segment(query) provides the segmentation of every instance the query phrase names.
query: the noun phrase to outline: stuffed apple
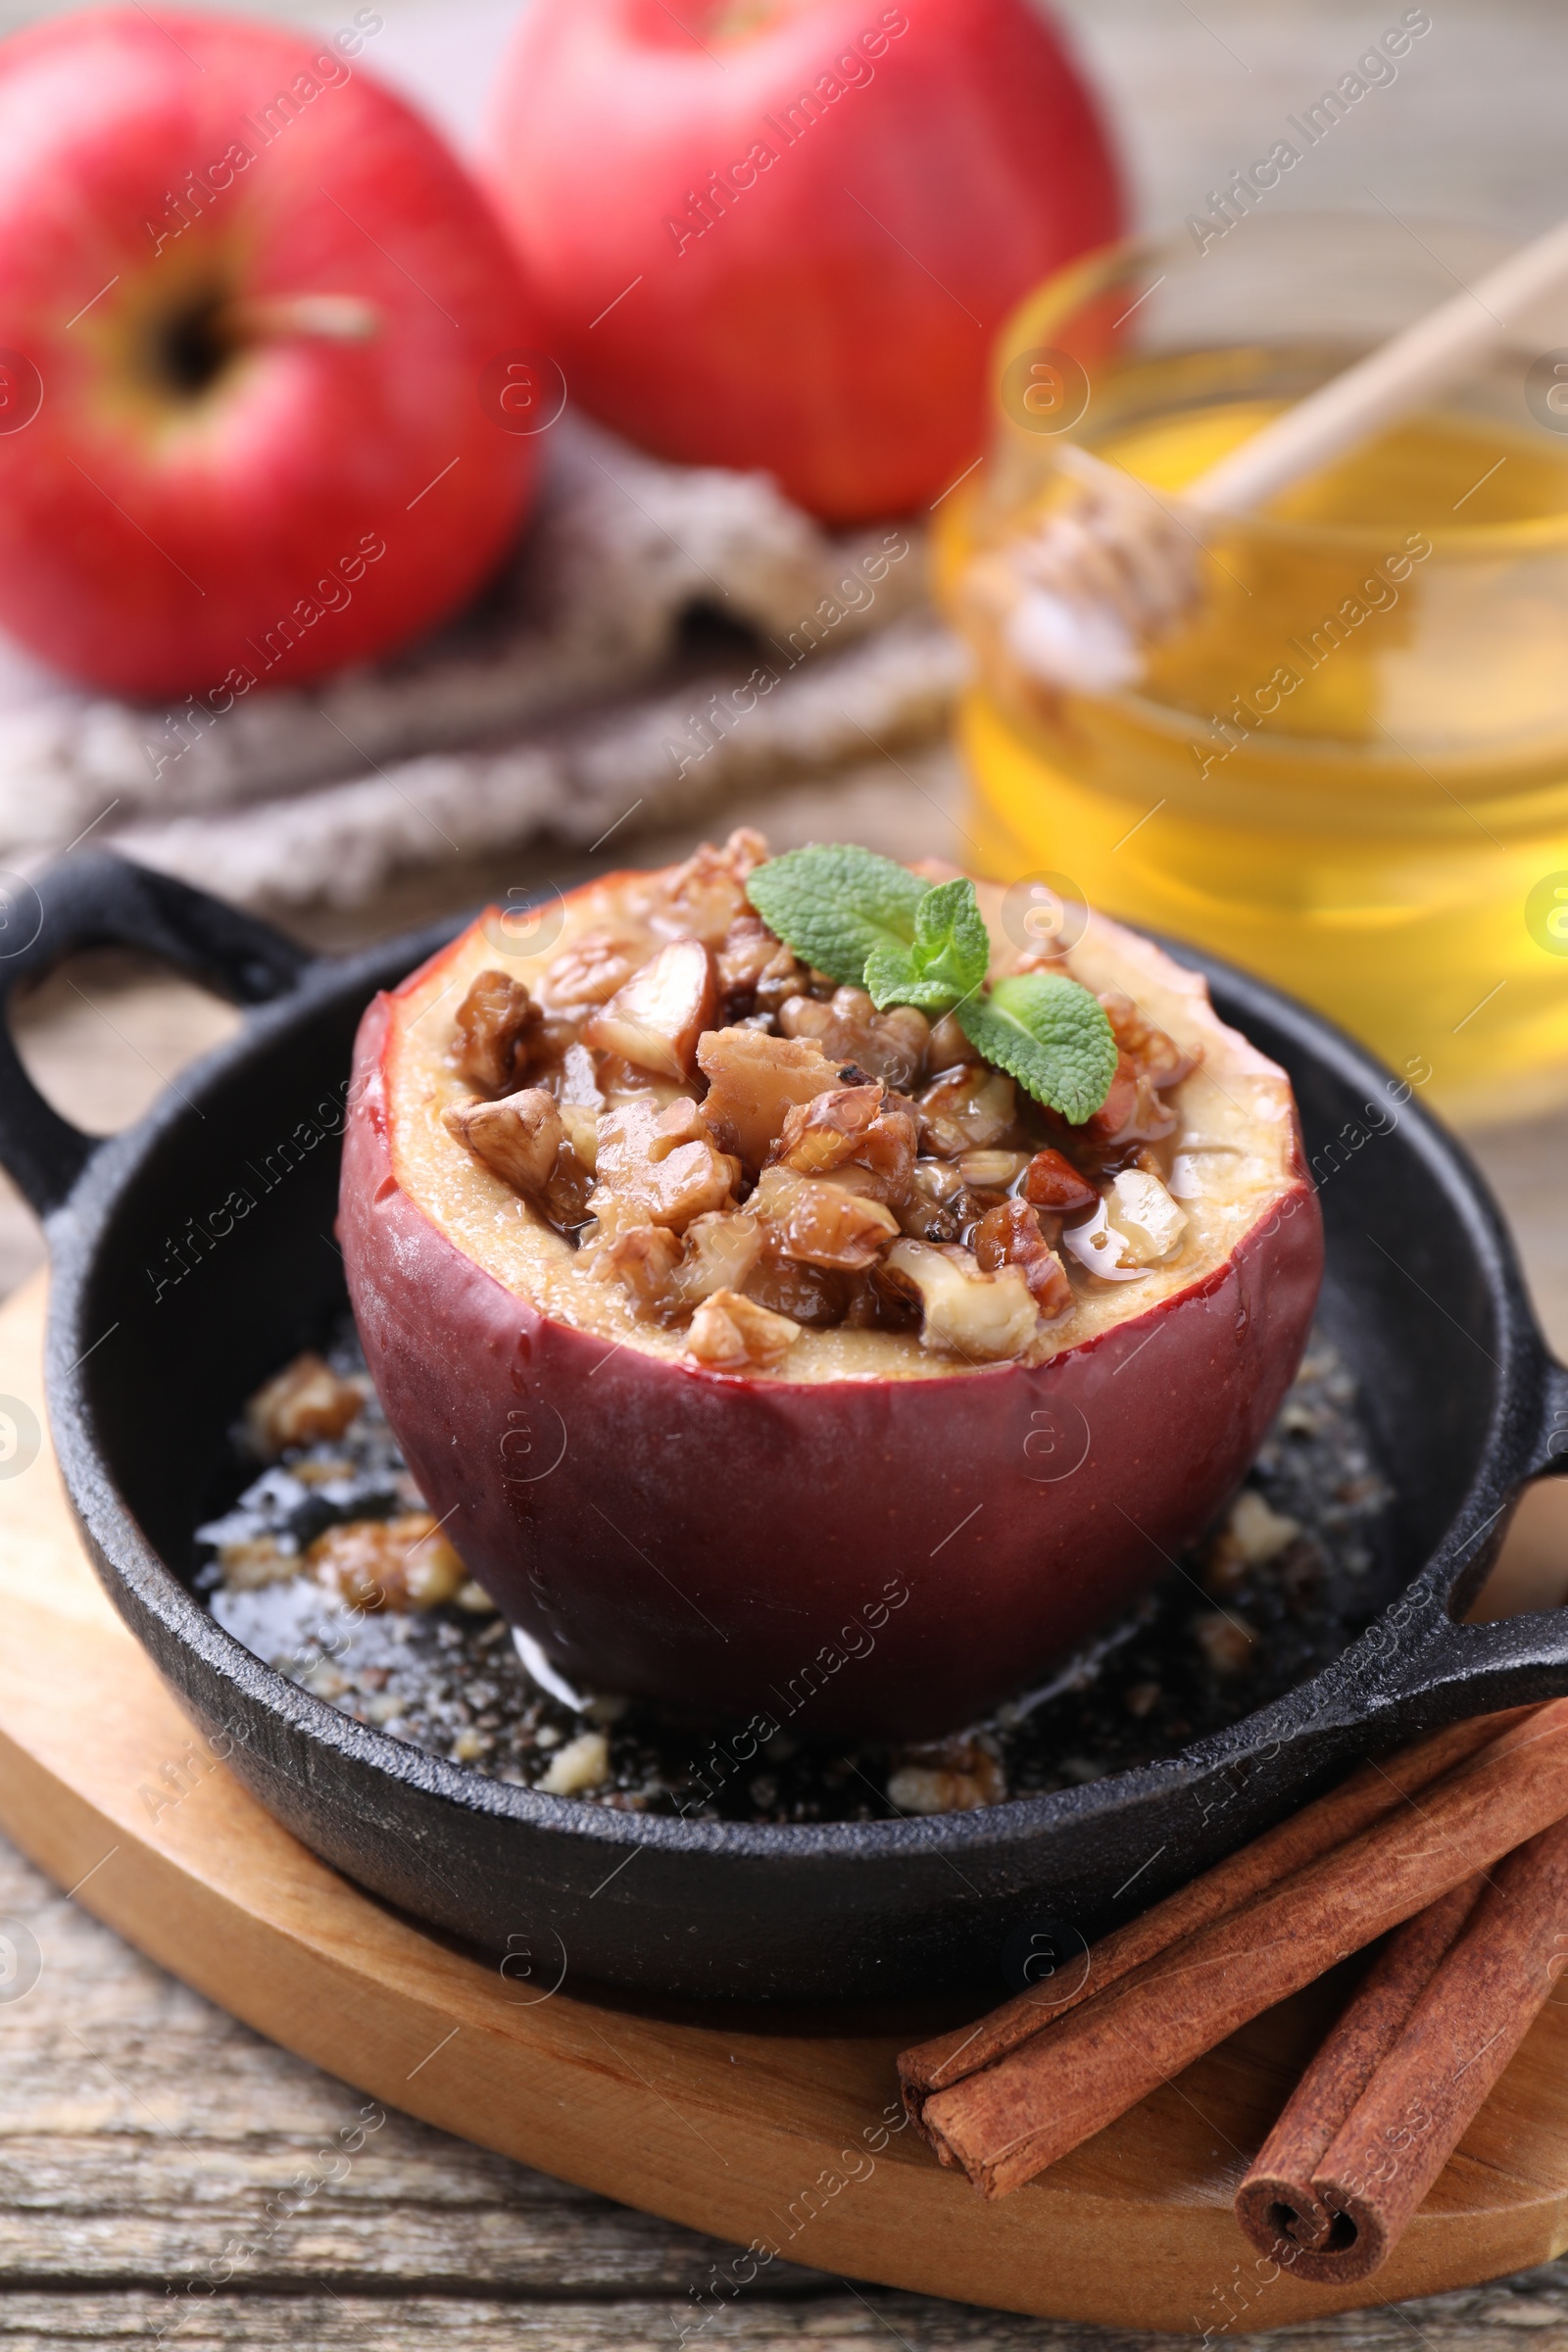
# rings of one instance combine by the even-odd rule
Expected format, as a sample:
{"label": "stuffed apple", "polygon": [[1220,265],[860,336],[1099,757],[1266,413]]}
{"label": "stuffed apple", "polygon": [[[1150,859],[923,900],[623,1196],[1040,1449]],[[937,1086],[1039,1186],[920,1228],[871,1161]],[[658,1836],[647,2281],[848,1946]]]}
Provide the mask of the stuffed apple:
{"label": "stuffed apple", "polygon": [[1220,1509],[1261,1442],[1299,1361],[1322,1275],[1321,1225],[1286,1075],[1215,1016],[1202,982],[1146,940],[1092,912],[1068,954],[1018,951],[1001,941],[1000,891],[841,848],[769,857],[759,836],[744,833],[670,869],[611,874],[572,893],[549,948],[520,956],[492,912],[368,1009],[357,1040],[339,1224],[353,1301],[374,1384],[427,1503],[491,1595],[563,1675],[597,1691],[649,1695],[703,1720],[791,1719],[805,1733],[929,1737],[973,1719],[1131,1600]]}

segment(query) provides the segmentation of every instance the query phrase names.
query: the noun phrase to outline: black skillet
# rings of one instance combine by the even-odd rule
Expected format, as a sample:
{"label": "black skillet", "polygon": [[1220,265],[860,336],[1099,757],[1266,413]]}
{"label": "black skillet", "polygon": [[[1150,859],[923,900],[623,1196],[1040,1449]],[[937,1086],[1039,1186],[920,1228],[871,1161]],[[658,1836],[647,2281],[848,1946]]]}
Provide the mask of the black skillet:
{"label": "black skillet", "polygon": [[[68,1125],[33,1090],[0,1023],[0,1156],[46,1224],[53,1265],[47,1385],[54,1440],[89,1550],[116,1605],[203,1728],[231,1740],[233,1765],[270,1809],[333,1865],[410,1913],[495,1950],[521,1936],[546,1968],[654,1991],[784,1998],[861,1996],[963,1984],[1000,1993],[1004,1949],[1044,1915],[1093,1933],[1253,1835],[1352,1759],[1462,1715],[1568,1692],[1568,1613],[1462,1626],[1524,1483],[1568,1468],[1568,1374],[1547,1356],[1495,1208],[1459,1148],[1365,1054],[1313,1014],[1254,980],[1180,949],[1208,977],[1218,1010],[1290,1070],[1321,1186],[1329,1248],[1322,1320],[1357,1379],[1377,1446],[1394,1482],[1391,1603],[1335,1664],[1267,1708],[1167,1760],[1062,1792],[928,1820],[789,1828],[695,1822],[608,1811],[500,1784],[355,1723],[269,1668],[225,1635],[180,1579],[227,1430],[244,1396],[341,1308],[344,1289],[332,1235],[339,1120],[352,1038],[365,1002],[451,936],[451,925],[342,960],[314,960],[272,928],[183,886],[97,854],[73,858],[42,879],[37,936],[0,960],[0,999],[77,949],[115,943],[149,951],[254,1012],[239,1035],[188,1072],[133,1130],[99,1144]],[[240,1223],[223,1205],[238,1183],[256,1200]]]}

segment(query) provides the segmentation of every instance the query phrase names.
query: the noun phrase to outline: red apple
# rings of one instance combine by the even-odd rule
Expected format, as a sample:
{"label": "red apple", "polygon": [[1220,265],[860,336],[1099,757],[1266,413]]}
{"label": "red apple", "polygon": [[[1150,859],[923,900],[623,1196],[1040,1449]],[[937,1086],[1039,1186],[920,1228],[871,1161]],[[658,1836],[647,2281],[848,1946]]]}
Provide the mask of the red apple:
{"label": "red apple", "polygon": [[1096,102],[1041,11],[1021,0],[533,0],[520,22],[493,114],[489,173],[574,397],[624,434],[674,460],[768,469],[793,499],[834,523],[901,512],[938,497],[978,453],[984,436],[988,346],[1009,310],[1037,281],[1120,230],[1119,179]]}
{"label": "red apple", "polygon": [[[567,1676],[598,1691],[645,1693],[710,1719],[760,1714],[809,1732],[920,1737],[968,1722],[1134,1597],[1210,1521],[1250,1463],[1296,1370],[1321,1279],[1322,1232],[1285,1074],[1215,1018],[1202,984],[1147,942],[1096,914],[1070,956],[1076,977],[1137,1001],[1114,1014],[1165,1092],[1124,1074],[1091,1131],[1055,1132],[1081,1163],[1132,1166],[1133,1186],[1102,1173],[1086,1189],[1060,1152],[1017,1152],[1011,1081],[967,1064],[930,1081],[955,1040],[836,998],[800,997],[743,900],[744,875],[708,851],[686,868],[595,881],[566,900],[564,928],[546,951],[516,955],[492,915],[368,1009],[358,1040],[342,1178],[340,1233],[355,1310],[378,1394],[426,1500],[498,1603]],[[673,937],[713,954],[723,1018],[753,1021],[701,1036],[696,1084],[670,1077],[657,1038],[645,1065],[575,1041]],[[1054,1234],[1056,1200],[1072,1218],[1060,1248],[977,1279],[985,1254],[931,1241],[930,1201],[1011,1182],[1006,1219]],[[860,1267],[874,1251],[938,1276],[956,1295],[856,1323],[841,1319],[847,1298],[872,1298]],[[907,1108],[883,1110],[880,1152],[867,1149],[867,1066],[838,1068],[854,1029],[855,1058],[919,1092],[920,1156],[910,1168]],[[796,1167],[831,1167],[845,1143],[860,1157],[822,1186],[837,1211],[803,1240]],[[734,1071],[771,1054],[782,1090],[765,1117]],[[767,1160],[767,1171],[738,1213],[711,1204]],[[751,1364],[724,1355],[749,1320],[758,1327]],[[782,1178],[790,1198],[770,1226],[762,1199]],[[1166,1139],[1130,1161],[1137,1123]],[[1126,1239],[1096,1257],[1109,1209]],[[785,1254],[758,1259],[758,1228]],[[686,1000],[650,1026],[684,1024]]]}
{"label": "red apple", "polygon": [[485,579],[514,532],[528,498],[537,445],[480,404],[487,368],[538,340],[514,264],[485,201],[427,124],[367,74],[360,53],[382,21],[368,7],[330,40],[242,21],[133,8],[55,20],[24,31],[0,48],[0,622],[50,664],[130,697],[190,696],[215,715],[259,684],[294,684],[382,652],[443,616]]}

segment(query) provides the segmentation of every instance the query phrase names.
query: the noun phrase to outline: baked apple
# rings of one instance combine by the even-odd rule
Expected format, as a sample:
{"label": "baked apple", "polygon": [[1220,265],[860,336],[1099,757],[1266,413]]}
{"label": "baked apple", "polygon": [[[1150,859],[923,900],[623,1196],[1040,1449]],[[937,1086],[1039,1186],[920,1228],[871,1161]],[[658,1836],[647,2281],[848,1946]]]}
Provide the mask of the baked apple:
{"label": "baked apple", "polygon": [[694,1717],[908,1740],[971,1721],[1133,1599],[1217,1513],[1251,1459],[1297,1368],[1320,1285],[1322,1234],[1287,1076],[1215,1016],[1203,983],[1143,938],[1093,912],[1066,956],[998,946],[1000,891],[843,850],[768,854],[748,832],[667,870],[612,873],[574,892],[548,952],[508,955],[504,927],[485,917],[366,1011],[356,1047],[339,1230],[370,1374],[428,1506],[500,1606],[577,1686],[653,1697]]}

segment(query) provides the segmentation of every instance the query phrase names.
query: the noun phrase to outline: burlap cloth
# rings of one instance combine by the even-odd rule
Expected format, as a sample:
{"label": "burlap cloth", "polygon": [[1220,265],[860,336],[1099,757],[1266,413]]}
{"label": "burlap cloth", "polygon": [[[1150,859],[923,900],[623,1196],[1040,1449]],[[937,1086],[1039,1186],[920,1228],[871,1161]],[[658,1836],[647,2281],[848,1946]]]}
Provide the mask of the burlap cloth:
{"label": "burlap cloth", "polygon": [[617,848],[651,828],[721,820],[724,802],[779,783],[827,777],[941,734],[963,664],[960,650],[927,606],[922,530],[905,520],[834,538],[787,502],[766,476],[662,465],[568,414],[548,434],[537,511],[510,567],[477,607],[435,637],[386,662],[338,674],[312,688],[253,693],[223,716],[127,706],[71,688],[16,663],[0,704],[0,866],[31,873],[83,836],[248,905],[290,910],[364,907],[399,873],[458,857],[471,862],[544,838],[586,851],[613,834]]}

